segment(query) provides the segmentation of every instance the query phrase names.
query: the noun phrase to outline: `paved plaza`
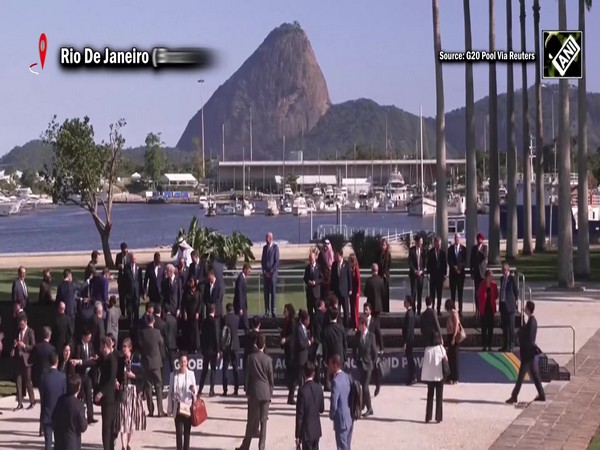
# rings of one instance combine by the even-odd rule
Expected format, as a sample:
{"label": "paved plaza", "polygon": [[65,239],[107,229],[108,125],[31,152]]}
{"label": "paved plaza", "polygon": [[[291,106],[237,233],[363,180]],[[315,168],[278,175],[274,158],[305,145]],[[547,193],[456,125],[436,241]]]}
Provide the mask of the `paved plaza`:
{"label": "paved plaza", "polygon": [[[373,402],[375,416],[355,423],[353,448],[362,450],[429,449],[542,448],[583,448],[597,428],[597,414],[600,398],[598,394],[600,378],[599,363],[600,333],[596,334],[600,307],[600,290],[594,289],[576,293],[547,292],[540,286],[534,286],[533,293],[539,325],[572,325],[576,331],[576,350],[580,350],[577,361],[578,371],[569,383],[553,382],[546,386],[549,401],[543,404],[533,404],[524,410],[503,404],[513,387],[508,384],[462,384],[444,387],[444,421],[440,424],[424,424],[426,386],[384,386],[380,395]],[[192,431],[191,449],[233,449],[240,444],[245,428],[246,408],[244,398],[206,398],[209,420]],[[38,436],[39,406],[31,411],[11,412],[16,403],[13,397],[0,399],[0,449],[40,449],[44,440]],[[279,387],[270,410],[266,449],[271,450],[294,450],[294,407],[286,405],[286,392]],[[148,419],[148,430],[134,434],[132,449],[175,449],[174,420],[168,419]],[[541,328],[537,342],[546,352],[570,352],[570,331]],[[332,426],[327,414],[329,400],[327,396],[326,411],[322,418],[323,434],[321,449],[328,450],[335,448]],[[85,450],[101,448],[100,423],[90,426],[83,438]],[[520,396],[521,401],[531,400],[535,395],[535,387],[525,384]],[[567,354],[552,356],[564,366],[572,357]],[[401,302],[393,302],[393,310],[401,310]],[[256,439],[251,448],[259,448]]]}

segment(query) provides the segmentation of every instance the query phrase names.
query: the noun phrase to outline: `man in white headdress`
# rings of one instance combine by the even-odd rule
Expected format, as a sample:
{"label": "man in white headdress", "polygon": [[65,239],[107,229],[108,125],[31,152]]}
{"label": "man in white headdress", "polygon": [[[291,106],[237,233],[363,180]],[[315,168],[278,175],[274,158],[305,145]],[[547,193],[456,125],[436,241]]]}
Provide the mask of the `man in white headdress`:
{"label": "man in white headdress", "polygon": [[180,236],[177,240],[178,250],[177,254],[174,259],[174,262],[177,264],[182,257],[185,261],[186,267],[189,267],[192,262],[192,258],[191,254],[193,250],[191,246],[186,242],[184,238]]}

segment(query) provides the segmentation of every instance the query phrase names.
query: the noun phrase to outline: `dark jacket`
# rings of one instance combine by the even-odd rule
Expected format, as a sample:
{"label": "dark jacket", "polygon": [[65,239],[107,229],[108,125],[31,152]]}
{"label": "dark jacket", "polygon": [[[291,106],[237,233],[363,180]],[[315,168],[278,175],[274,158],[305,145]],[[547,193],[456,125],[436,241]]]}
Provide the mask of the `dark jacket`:
{"label": "dark jacket", "polygon": [[[349,298],[352,287],[352,281],[350,268],[350,264],[346,261],[342,261],[341,266],[336,260],[331,267],[331,286],[338,299],[345,298]],[[337,272],[339,267],[339,273]]]}
{"label": "dark jacket", "polygon": [[533,359],[537,353],[536,336],[537,338],[537,319],[533,315],[529,317],[524,327],[520,328],[518,333],[520,350],[520,356],[523,361],[528,361]]}
{"label": "dark jacket", "polygon": [[366,334],[363,342],[363,334],[358,330],[355,336],[354,351],[354,358],[357,365],[366,371],[374,369],[377,353],[375,338],[374,334],[367,330]]}
{"label": "dark jacket", "polygon": [[416,246],[412,246],[409,250],[408,258],[409,266],[409,277],[413,278],[417,277],[417,272],[419,269],[424,272],[426,269],[426,250],[421,246],[420,253],[420,257],[418,262],[417,259],[417,253]]}
{"label": "dark jacket", "polygon": [[198,263],[192,262],[188,269],[188,277],[195,276],[199,289],[206,283],[208,275],[208,265],[205,259],[200,259]]}
{"label": "dark jacket", "polygon": [[[15,356],[19,364],[27,367],[31,367],[33,362],[31,355],[33,351],[34,347],[36,343],[35,338],[35,334],[32,328],[28,326],[24,332],[23,341],[25,345],[24,349],[16,348],[15,351]],[[19,338],[21,331],[17,329],[15,339]]]}
{"label": "dark jacket", "polygon": [[303,368],[308,360],[308,354],[310,346],[309,330],[303,330],[303,324],[297,324],[295,336],[294,351],[294,362],[298,368]]}
{"label": "dark jacket", "polygon": [[72,323],[66,315],[67,314],[58,314],[56,317],[53,329],[52,330],[52,340],[53,344],[59,353],[61,353],[65,344],[71,342],[73,335],[74,331],[72,327]]}
{"label": "dark jacket", "polygon": [[209,314],[202,322],[201,327],[201,348],[203,355],[215,354],[219,352],[221,347],[220,345],[221,337],[219,320]]}
{"label": "dark jacket", "polygon": [[231,350],[236,352],[240,350],[239,333],[238,335],[240,318],[233,312],[226,314],[222,319],[223,326],[228,326],[231,332]]}
{"label": "dark jacket", "polygon": [[40,381],[42,377],[50,368],[49,357],[52,353],[56,351],[53,345],[43,340],[35,345],[32,352],[33,362],[33,367],[36,374],[36,380]]}
{"label": "dark jacket", "polygon": [[[105,331],[105,324],[103,318],[99,317],[94,313],[91,319],[89,324],[89,328],[92,334],[92,341],[94,348],[99,349],[100,345],[106,334]],[[114,338],[116,339],[119,337],[117,336]]]}
{"label": "dark jacket", "polygon": [[471,276],[482,281],[485,277],[485,272],[487,268],[488,248],[486,244],[482,244],[480,249],[477,244],[472,246],[471,251],[470,260],[470,264]]}
{"label": "dark jacket", "polygon": [[143,282],[144,280],[143,275],[143,271],[140,265],[136,263],[135,270],[134,272],[131,262],[126,265],[124,271],[125,281],[127,288],[127,293],[131,299],[139,300],[144,293]]}
{"label": "dark jacket", "polygon": [[142,367],[146,370],[156,370],[161,368],[163,364],[162,359],[161,348],[164,348],[164,340],[159,330],[151,326],[150,326],[139,331],[139,343],[141,351],[141,361]]}
{"label": "dark jacket", "polygon": [[144,294],[148,296],[151,302],[158,302],[162,299],[161,294],[162,284],[164,276],[164,269],[162,265],[158,265],[158,275],[155,271],[155,266],[154,262],[150,262],[146,267],[144,277],[143,286],[143,290]]}
{"label": "dark jacket", "polygon": [[[129,252],[124,255],[121,251],[115,256],[115,265],[118,269],[117,281],[120,286],[122,283],[126,283],[125,268],[129,264],[130,260]],[[122,270],[120,267],[120,264],[124,266]]]}
{"label": "dark jacket", "polygon": [[73,282],[69,282],[64,279],[57,289],[56,303],[63,302],[65,303],[65,313],[69,318],[74,319],[76,315],[75,288]]}
{"label": "dark jacket", "polygon": [[342,362],[345,362],[347,349],[346,335],[346,331],[343,325],[337,322],[329,322],[325,327],[323,331],[323,357],[325,362],[327,362],[329,357],[335,354],[339,355]]}
{"label": "dark jacket", "polygon": [[272,358],[261,351],[256,351],[248,356],[246,364],[245,377],[246,394],[250,398],[260,401],[271,401],[274,386],[273,367]]}
{"label": "dark jacket", "polygon": [[66,393],[66,377],[65,373],[59,372],[57,369],[53,368],[47,371],[43,379],[40,387],[41,393],[41,423],[44,425],[52,425],[52,416],[59,398]]}
{"label": "dark jacket", "polygon": [[[321,285],[323,280],[320,269],[318,264],[315,264],[314,267],[310,264],[308,264],[305,269],[303,279],[305,285],[306,297],[315,308],[317,307],[316,303],[321,297]],[[307,283],[310,281],[314,281],[316,285],[312,286]]]}
{"label": "dark jacket", "polygon": [[325,312],[317,309],[310,323],[312,336],[317,344],[322,342],[323,331],[328,320],[329,320]]}
{"label": "dark jacket", "polygon": [[240,310],[247,310],[248,306],[247,301],[247,289],[246,278],[244,274],[240,273],[236,279],[235,283],[235,287],[233,304],[235,313],[238,314]]}
{"label": "dark jacket", "polygon": [[[12,284],[11,293],[11,300],[13,303],[19,301],[24,310],[28,304],[29,296],[29,288],[24,279],[22,283],[20,279],[15,279]],[[23,284],[26,284],[24,289]]]}
{"label": "dark jacket", "polygon": [[437,251],[437,256],[435,248],[431,248],[428,253],[427,258],[427,271],[429,275],[430,281],[435,282],[443,282],[447,274],[447,265],[446,252],[441,249]]}
{"label": "dark jacket", "polygon": [[55,440],[54,447],[55,450],[81,450],[81,434],[87,430],[88,424],[86,416],[84,404],[73,395],[63,395],[58,400],[52,416],[52,425]]}
{"label": "dark jacket", "polygon": [[38,297],[38,303],[45,305],[54,305],[52,294],[52,286],[50,282],[43,280],[40,285]]}
{"label": "dark jacket", "polygon": [[253,329],[249,331],[248,331],[246,335],[245,341],[244,356],[246,358],[251,354],[257,351],[258,351],[255,345],[257,339],[260,332]]}
{"label": "dark jacket", "polygon": [[465,277],[465,270],[467,262],[467,257],[466,248],[464,245],[460,244],[458,248],[458,255],[457,253],[455,245],[449,246],[447,252],[447,257],[449,268],[449,275],[451,278],[456,277]]}
{"label": "dark jacket", "polygon": [[195,314],[203,315],[202,303],[201,298],[200,291],[196,290],[192,293],[190,289],[186,289],[183,295],[182,302],[182,308],[186,315],[188,320],[195,320]]}
{"label": "dark jacket", "polygon": [[323,391],[320,385],[312,380],[309,380],[301,386],[298,392],[296,407],[296,417],[295,438],[305,442],[312,442],[317,441],[322,437],[322,432],[320,418],[320,414],[324,412],[324,396]]}
{"label": "dark jacket", "polygon": [[412,308],[407,311],[403,321],[403,327],[402,331],[403,343],[409,347],[413,347],[415,342],[415,333],[414,333],[416,321],[414,308],[413,310]]}
{"label": "dark jacket", "polygon": [[382,300],[385,294],[385,285],[382,277],[378,275],[373,275],[367,279],[365,286],[364,293],[367,299],[367,302],[371,305],[373,313],[381,313],[383,308],[382,304]]}
{"label": "dark jacket", "polygon": [[102,393],[101,403],[105,405],[110,405],[115,403],[116,397],[116,381],[118,361],[114,351],[106,357],[103,356],[100,365],[100,369],[99,380],[96,393]]}
{"label": "dark jacket", "polygon": [[78,374],[82,376],[86,375],[89,371],[88,369],[95,367],[98,363],[92,359],[96,355],[92,341],[88,345],[88,358],[84,353],[84,346],[81,342],[76,345],[74,350],[72,353],[71,359],[78,359],[82,360],[82,364],[75,367]]}
{"label": "dark jacket", "polygon": [[213,286],[212,293],[211,291],[209,282],[205,283],[204,299],[204,303],[206,308],[209,304],[215,304],[215,315],[220,318],[223,314],[223,298],[224,292],[220,282],[216,278]]}
{"label": "dark jacket", "polygon": [[165,332],[165,344],[167,349],[173,351],[177,349],[177,332],[178,334],[177,319],[170,313],[165,315],[165,325],[166,323]]}
{"label": "dark jacket", "polygon": [[279,255],[280,255],[278,246],[273,242],[271,246],[264,244],[261,259],[261,267],[263,274],[270,272],[273,282],[277,282],[276,281],[279,265]]}
{"label": "dark jacket", "polygon": [[372,315],[369,321],[368,319],[368,331],[374,334],[377,347],[379,347],[379,350],[383,351],[384,349],[383,339],[380,325],[378,319],[377,321]]}
{"label": "dark jacket", "polygon": [[500,289],[499,294],[499,305],[505,304],[506,310],[509,313],[513,313],[517,311],[517,304],[519,292],[518,291],[517,283],[513,275],[509,275],[508,277],[501,277]]}
{"label": "dark jacket", "polygon": [[181,306],[182,286],[181,288],[180,280],[176,275],[172,280],[167,277],[163,279],[161,288],[162,296],[163,310],[167,311],[166,307],[174,315],[180,310]]}
{"label": "dark jacket", "polygon": [[441,330],[438,319],[436,313],[433,308],[426,308],[424,312],[420,315],[420,322],[421,334],[423,338],[423,345],[426,347],[434,345],[434,333],[437,332],[441,335]]}

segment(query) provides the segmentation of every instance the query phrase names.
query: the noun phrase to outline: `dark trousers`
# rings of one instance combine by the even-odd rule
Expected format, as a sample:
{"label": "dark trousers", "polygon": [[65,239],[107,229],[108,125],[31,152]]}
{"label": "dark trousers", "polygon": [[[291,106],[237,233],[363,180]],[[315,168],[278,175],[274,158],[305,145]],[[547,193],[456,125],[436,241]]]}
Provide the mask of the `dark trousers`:
{"label": "dark trousers", "polygon": [[417,314],[420,314],[422,305],[423,278],[424,277],[420,277],[414,276],[410,278],[411,295],[416,305],[416,310]]}
{"label": "dark trousers", "polygon": [[477,294],[478,290],[480,284],[483,280],[477,276],[474,276],[473,279],[474,288],[474,292],[473,296],[476,310],[477,313],[479,313],[479,303],[477,298]]}
{"label": "dark trousers", "polygon": [[437,300],[437,308],[438,314],[441,310],[441,306],[443,287],[444,280],[436,277],[431,277],[429,283],[429,294],[431,298]]}
{"label": "dark trousers", "polygon": [[[129,296],[126,303],[127,309],[127,313],[129,317],[131,325],[138,324],[140,319],[139,312],[140,305],[140,301],[139,297],[133,296]],[[119,337],[114,337],[117,339]]]}
{"label": "dark trousers", "polygon": [[145,385],[144,387],[148,410],[151,417],[154,413],[154,408],[152,396],[153,389],[155,390],[157,403],[158,414],[162,416],[163,412],[162,391],[163,391],[162,374],[162,369],[146,369],[144,372]]}
{"label": "dark trousers", "polygon": [[20,360],[16,380],[17,400],[19,405],[22,405],[23,401],[23,391],[26,389],[31,403],[35,402],[35,397],[33,388],[32,377],[32,366],[25,366]]}
{"label": "dark trousers", "polygon": [[270,401],[262,401],[249,397],[248,399],[247,422],[244,439],[240,447],[241,450],[249,450],[252,438],[259,434],[259,450],[265,450],[268,415]]}
{"label": "dark trousers", "polygon": [[126,316],[127,308],[126,306],[128,302],[128,288],[124,285],[126,285],[126,281],[119,281],[118,279],[118,287],[119,305],[121,312],[122,317]]}
{"label": "dark trousers", "polygon": [[515,335],[515,319],[516,315],[515,312],[511,312],[507,311],[505,302],[500,302],[499,306],[501,317],[501,324],[503,335],[503,349],[510,351],[514,348]]}
{"label": "dark trousers", "polygon": [[436,404],[435,419],[437,422],[441,422],[443,417],[443,381],[439,381],[437,382],[427,382],[427,392],[426,415],[426,422],[431,421],[432,417],[433,403],[434,391],[435,393],[435,400]]}
{"label": "dark trousers", "polygon": [[407,364],[408,376],[407,383],[411,383],[416,380],[416,374],[414,357],[413,350],[413,344],[406,344],[405,356],[407,359]]}
{"label": "dark trousers", "polygon": [[[93,402],[92,381],[89,375],[82,375],[81,378],[82,384],[80,394],[86,406],[87,413],[87,417],[88,421],[92,421],[94,419]],[[88,373],[92,373],[91,371]]]}
{"label": "dark trousers", "polygon": [[191,417],[187,417],[179,415],[176,415],[174,420],[175,424],[176,436],[176,446],[177,450],[189,450],[190,448]]}
{"label": "dark trousers", "polygon": [[490,311],[488,312],[483,312],[481,316],[481,329],[482,343],[484,350],[486,347],[491,349],[492,345],[493,338],[494,320],[494,314]]}
{"label": "dark trousers", "polygon": [[449,279],[450,289],[451,295],[451,299],[457,307],[459,314],[462,314],[463,306],[463,294],[465,278],[464,274],[456,274],[451,273]]}
{"label": "dark trousers", "polygon": [[390,310],[390,287],[389,282],[387,276],[383,278],[384,284],[384,290],[382,300],[382,308],[383,312],[389,312]]}
{"label": "dark trousers", "polygon": [[339,305],[342,310],[343,308],[343,318],[344,322],[343,323],[344,327],[348,328],[350,324],[349,319],[351,315],[348,297],[340,296],[338,296]]}
{"label": "dark trousers", "polygon": [[311,320],[312,320],[313,317],[317,308],[317,300],[319,299],[315,299],[312,293],[312,292],[306,294],[306,305],[307,311]]}
{"label": "dark trousers", "polygon": [[298,371],[294,361],[290,359],[286,359],[285,364],[285,374],[286,384],[288,388],[288,401],[293,400],[295,395],[295,390],[298,383]]}
{"label": "dark trousers", "polygon": [[449,334],[447,337],[448,343],[448,349],[447,353],[448,361],[450,369],[450,374],[447,381],[452,381],[459,382],[459,364],[458,360],[459,356],[458,352],[459,350],[457,342],[452,346],[452,335]]}
{"label": "dark trousers", "polygon": [[535,358],[527,358],[521,360],[519,371],[516,383],[511,396],[512,398],[517,399],[526,373],[530,372],[529,373],[532,379],[537,390],[539,396],[543,398],[545,397],[545,395],[541,381],[539,375],[538,369],[535,363]]}
{"label": "dark trousers", "polygon": [[223,351],[223,365],[222,369],[223,387],[223,392],[226,393],[228,388],[228,372],[229,364],[231,363],[233,373],[234,387],[234,392],[237,393],[239,388],[238,370],[239,368],[239,359],[237,351],[233,350],[228,351]]}
{"label": "dark trousers", "polygon": [[248,314],[247,309],[243,309],[241,314],[239,314],[239,310],[237,313],[239,317],[240,327],[242,329],[246,331],[249,330],[249,325]]}
{"label": "dark trousers", "polygon": [[270,314],[274,315],[276,312],[276,278],[269,278],[263,277],[264,285],[264,300],[265,314]]}
{"label": "dark trousers", "polygon": [[45,424],[44,426],[43,424],[43,429],[45,445],[44,449],[47,450],[52,450],[53,448],[53,432],[52,425],[50,424]]}
{"label": "dark trousers", "polygon": [[116,439],[114,422],[116,413],[116,405],[113,403],[106,403],[102,402],[101,408],[102,422],[102,441],[104,450],[114,450],[115,446],[115,439]]}
{"label": "dark trousers", "polygon": [[369,389],[373,368],[365,369],[359,366],[359,378],[362,386],[363,398],[363,408],[365,408],[369,411],[372,410],[371,398]]}
{"label": "dark trousers", "polygon": [[303,441],[301,445],[301,450],[319,450],[319,440],[317,440],[315,441],[309,442]]}
{"label": "dark trousers", "polygon": [[205,384],[207,373],[210,366],[210,393],[214,393],[214,385],[216,365],[217,356],[216,352],[203,353],[203,363],[199,387],[199,391],[202,392]]}

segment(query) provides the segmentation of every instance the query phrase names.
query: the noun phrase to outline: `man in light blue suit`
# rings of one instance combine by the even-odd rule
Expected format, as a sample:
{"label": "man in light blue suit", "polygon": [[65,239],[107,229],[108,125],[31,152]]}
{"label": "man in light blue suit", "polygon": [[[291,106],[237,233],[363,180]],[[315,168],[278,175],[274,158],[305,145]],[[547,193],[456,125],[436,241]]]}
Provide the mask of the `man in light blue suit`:
{"label": "man in light blue suit", "polygon": [[265,317],[270,313],[273,318],[276,317],[276,302],[275,298],[277,279],[277,275],[279,263],[279,248],[273,241],[273,236],[272,232],[268,232],[265,239],[266,243],[263,247],[261,262],[264,286],[264,295]]}
{"label": "man in light blue suit", "polygon": [[349,402],[351,386],[351,377],[341,369],[341,359],[339,355],[335,354],[329,358],[328,365],[328,371],[332,377],[331,392],[331,401],[329,417],[333,421],[337,450],[351,450],[351,444],[353,429],[353,422]]}

